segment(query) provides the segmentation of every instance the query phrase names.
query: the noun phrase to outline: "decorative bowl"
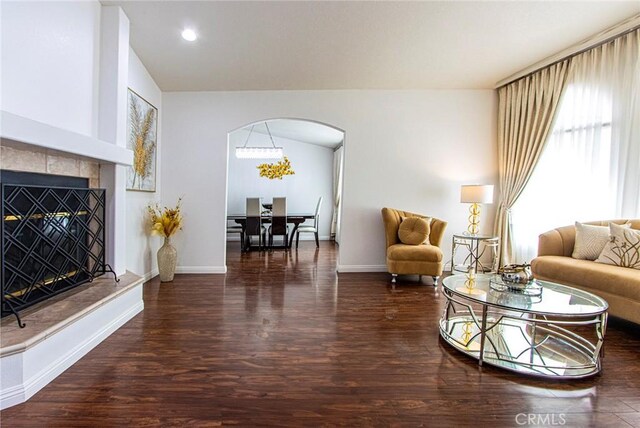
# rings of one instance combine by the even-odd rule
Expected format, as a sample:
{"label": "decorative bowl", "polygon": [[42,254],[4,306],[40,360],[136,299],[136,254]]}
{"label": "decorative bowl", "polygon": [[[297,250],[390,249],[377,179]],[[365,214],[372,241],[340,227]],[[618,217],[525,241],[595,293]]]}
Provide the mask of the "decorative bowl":
{"label": "decorative bowl", "polygon": [[504,282],[513,285],[524,285],[528,284],[534,280],[533,276],[531,272],[530,264],[510,264],[512,265],[507,265],[499,269],[498,273]]}

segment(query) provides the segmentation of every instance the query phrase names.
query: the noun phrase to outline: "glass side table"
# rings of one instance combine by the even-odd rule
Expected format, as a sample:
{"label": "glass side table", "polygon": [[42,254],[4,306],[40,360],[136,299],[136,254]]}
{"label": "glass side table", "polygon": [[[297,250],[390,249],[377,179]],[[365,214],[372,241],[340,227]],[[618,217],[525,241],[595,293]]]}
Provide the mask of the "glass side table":
{"label": "glass side table", "polygon": [[[453,274],[458,273],[467,273],[470,269],[478,273],[494,273],[497,271],[499,238],[498,236],[462,233],[453,235],[452,242],[451,271]],[[455,264],[455,257],[459,247],[462,247],[467,253],[462,264]],[[486,254],[490,255],[490,264],[486,265],[482,261]]]}

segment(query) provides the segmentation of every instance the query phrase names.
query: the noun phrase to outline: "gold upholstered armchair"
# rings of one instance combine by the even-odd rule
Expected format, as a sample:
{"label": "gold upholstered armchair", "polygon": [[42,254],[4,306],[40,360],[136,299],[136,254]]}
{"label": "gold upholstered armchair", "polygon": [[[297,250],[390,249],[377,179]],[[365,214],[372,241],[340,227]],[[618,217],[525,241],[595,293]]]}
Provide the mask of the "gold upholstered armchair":
{"label": "gold upholstered armchair", "polygon": [[435,287],[443,270],[443,253],[440,247],[447,224],[445,221],[415,213],[389,208],[382,208],[382,215],[386,237],[386,261],[388,270],[392,275],[392,284],[394,288],[398,274],[408,274],[427,275],[433,277]]}

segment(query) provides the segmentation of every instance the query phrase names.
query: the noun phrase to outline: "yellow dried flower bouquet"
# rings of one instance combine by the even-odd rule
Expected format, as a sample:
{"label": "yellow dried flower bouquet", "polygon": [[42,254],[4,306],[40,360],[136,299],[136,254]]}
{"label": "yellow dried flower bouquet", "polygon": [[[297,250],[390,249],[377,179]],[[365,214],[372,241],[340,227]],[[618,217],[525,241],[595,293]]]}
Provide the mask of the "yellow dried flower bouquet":
{"label": "yellow dried flower bouquet", "polygon": [[182,229],[183,218],[181,212],[181,198],[179,198],[175,208],[171,208],[165,207],[161,210],[158,204],[150,205],[147,207],[149,214],[151,226],[151,233],[165,237],[170,237],[178,231]]}

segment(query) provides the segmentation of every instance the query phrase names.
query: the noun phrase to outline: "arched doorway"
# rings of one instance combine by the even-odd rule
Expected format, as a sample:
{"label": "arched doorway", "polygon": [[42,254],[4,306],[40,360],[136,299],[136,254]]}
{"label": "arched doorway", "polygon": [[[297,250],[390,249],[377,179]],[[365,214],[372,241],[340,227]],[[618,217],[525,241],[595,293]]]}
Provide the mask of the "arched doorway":
{"label": "arched doorway", "polygon": [[[340,241],[340,230],[344,165],[344,154],[345,132],[340,128],[314,120],[294,118],[272,118],[249,123],[228,132],[227,187],[226,200],[227,226],[234,226],[232,216],[246,213],[246,198],[251,197],[261,198],[263,204],[267,204],[275,197],[287,197],[287,213],[314,213],[319,197],[323,198],[318,224],[318,234],[321,241]],[[275,178],[261,177],[258,165],[278,163],[281,159],[248,158],[239,153],[243,158],[236,157],[236,148],[255,148],[254,153],[274,146],[283,150],[283,157],[288,159],[295,174]],[[230,251],[240,251],[241,245],[230,244],[240,240],[240,233],[228,233],[226,259]],[[314,234],[300,234],[300,247],[315,247]],[[303,224],[314,223],[312,218]]]}

